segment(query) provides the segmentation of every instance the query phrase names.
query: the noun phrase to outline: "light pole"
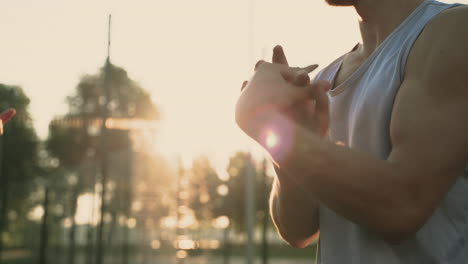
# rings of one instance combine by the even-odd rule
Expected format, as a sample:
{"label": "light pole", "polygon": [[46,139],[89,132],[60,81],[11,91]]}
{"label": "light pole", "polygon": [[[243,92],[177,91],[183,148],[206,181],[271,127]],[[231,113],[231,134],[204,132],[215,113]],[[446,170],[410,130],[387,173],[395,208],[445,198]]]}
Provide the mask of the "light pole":
{"label": "light pole", "polygon": [[97,242],[96,260],[96,264],[103,264],[104,249],[103,245],[104,243],[103,238],[104,220],[106,209],[106,188],[108,175],[107,152],[108,145],[107,142],[107,128],[106,124],[109,113],[108,108],[109,104],[110,90],[110,66],[111,68],[110,59],[110,39],[111,19],[111,15],[109,15],[108,42],[108,51],[105,68],[104,85],[104,103],[102,109],[101,140],[100,152],[101,172],[101,197],[100,220],[98,225]]}
{"label": "light pole", "polygon": [[41,228],[40,241],[39,257],[38,262],[40,264],[46,264],[47,262],[47,256],[48,234],[48,224],[49,202],[49,188],[48,184],[46,184],[45,189],[43,207],[43,212]]}
{"label": "light pole", "polygon": [[254,229],[255,228],[256,204],[255,190],[256,182],[256,172],[255,167],[252,160],[252,156],[248,155],[247,160],[247,173],[245,173],[246,180],[245,181],[245,188],[246,192],[245,203],[245,211],[247,231],[246,252],[246,264],[254,264],[255,254]]}
{"label": "light pole", "polygon": [[269,196],[268,187],[268,181],[267,183],[268,176],[266,172],[266,166],[267,162],[268,161],[264,160],[262,166],[262,180],[263,184],[262,197],[263,214],[262,237],[262,260],[263,264],[267,264],[268,262],[268,242],[267,237],[269,214],[269,210],[268,200]]}
{"label": "light pole", "polygon": [[[246,235],[246,264],[253,264],[255,260],[255,250],[254,235],[256,207],[255,191],[256,179],[256,175],[255,168],[252,163],[252,159],[249,154],[247,165],[247,172],[245,175],[245,188],[246,192],[245,203],[245,213],[247,230]],[[249,46],[249,61],[250,65],[253,65],[254,61],[255,36],[254,32],[255,12],[255,0],[249,0],[248,19],[249,19],[248,28],[249,36],[248,34]]]}

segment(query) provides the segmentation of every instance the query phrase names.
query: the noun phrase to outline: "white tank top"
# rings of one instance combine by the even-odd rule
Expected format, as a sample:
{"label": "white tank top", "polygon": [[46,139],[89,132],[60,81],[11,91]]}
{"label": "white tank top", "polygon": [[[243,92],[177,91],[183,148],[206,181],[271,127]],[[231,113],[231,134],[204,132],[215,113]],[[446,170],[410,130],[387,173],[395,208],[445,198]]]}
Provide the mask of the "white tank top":
{"label": "white tank top", "polygon": [[[431,19],[443,11],[458,4],[451,5],[431,0],[426,0],[405,19],[386,39],[364,63],[346,80],[329,93],[331,118],[330,139],[335,142],[340,141],[352,149],[368,153],[380,159],[387,159],[391,151],[391,145],[389,129],[392,110],[395,96],[402,82],[406,61],[414,42]],[[377,235],[337,214],[322,204],[319,208],[320,238],[317,263],[326,264],[441,264],[447,263],[454,264],[468,263],[468,170],[460,176],[427,223],[420,229],[414,237],[398,246],[389,245]],[[343,61],[343,55],[319,73],[315,79],[333,81]],[[468,24],[465,31],[460,33],[468,34]]]}

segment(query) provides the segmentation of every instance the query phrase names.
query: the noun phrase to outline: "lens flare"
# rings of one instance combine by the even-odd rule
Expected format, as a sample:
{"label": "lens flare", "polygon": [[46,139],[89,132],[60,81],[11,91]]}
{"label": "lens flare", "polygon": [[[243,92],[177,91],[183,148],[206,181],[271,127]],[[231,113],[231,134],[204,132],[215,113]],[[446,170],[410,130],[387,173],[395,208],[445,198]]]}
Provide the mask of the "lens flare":
{"label": "lens flare", "polygon": [[266,122],[266,125],[262,128],[259,139],[261,143],[267,150],[272,157],[276,162],[280,161],[284,162],[288,157],[292,150],[293,144],[295,140],[294,135],[294,129],[293,122],[285,115],[279,114],[274,116]]}
{"label": "lens flare", "polygon": [[268,131],[266,137],[266,142],[265,142],[267,147],[269,148],[273,148],[277,146],[278,144],[278,140],[279,140],[277,135],[272,131]]}

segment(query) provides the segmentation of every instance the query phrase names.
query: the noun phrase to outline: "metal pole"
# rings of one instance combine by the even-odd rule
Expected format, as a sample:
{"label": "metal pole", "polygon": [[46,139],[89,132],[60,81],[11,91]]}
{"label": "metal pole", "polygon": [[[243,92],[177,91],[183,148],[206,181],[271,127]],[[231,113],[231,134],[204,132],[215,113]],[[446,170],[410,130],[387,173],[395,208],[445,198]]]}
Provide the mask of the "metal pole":
{"label": "metal pole", "polygon": [[[181,213],[179,209],[181,205],[182,205],[180,196],[181,190],[181,181],[183,176],[185,172],[181,161],[179,161],[179,171],[177,175],[177,180],[176,201],[176,229],[176,241],[178,241],[180,234],[181,236],[180,223],[181,217]],[[184,263],[184,259],[180,259],[176,257],[176,263],[180,264]],[[178,250],[178,249],[179,248],[175,249]],[[178,248],[178,243],[177,246]]]}
{"label": "metal pole", "polygon": [[95,216],[96,198],[96,193],[95,186],[96,182],[97,164],[93,163],[92,165],[93,171],[93,177],[92,184],[93,182],[92,203],[92,209],[87,231],[87,242],[86,259],[86,263],[89,264],[93,264],[93,263],[94,257],[93,259],[94,243],[93,241],[94,237],[94,228],[93,228]]}
{"label": "metal pole", "polygon": [[[128,175],[125,189],[123,191],[124,194],[125,220],[129,220],[131,212],[132,192],[132,185],[133,163],[133,149],[130,141],[128,153],[129,157],[128,158],[129,162],[128,166]],[[129,264],[129,227],[125,221],[123,228],[123,234],[122,257],[122,264]],[[129,139],[131,134],[128,134]]]}
{"label": "metal pole", "polygon": [[230,251],[229,234],[229,230],[230,226],[226,226],[228,227],[224,228],[223,233],[224,248],[223,253],[223,264],[229,264],[230,262],[229,257],[230,259]]}
{"label": "metal pole", "polygon": [[39,256],[39,260],[38,263],[41,264],[46,264],[47,262],[47,255],[48,233],[48,216],[49,192],[49,188],[47,185],[45,188],[43,207],[44,212],[42,222],[40,240]]}
{"label": "metal pole", "polygon": [[[246,178],[245,183],[246,196],[245,203],[245,213],[247,230],[246,237],[246,264],[253,264],[255,256],[255,246],[253,238],[254,233],[256,208],[255,207],[255,169],[252,164],[252,160],[249,154],[247,161],[247,172],[245,175]],[[248,28],[249,36],[248,34],[249,44],[249,60],[250,67],[254,62],[254,52],[255,42],[254,35],[255,4],[255,0],[249,0],[249,4],[248,17],[249,21]]]}
{"label": "metal pole", "polygon": [[263,264],[267,264],[268,262],[268,237],[267,239],[269,209],[268,200],[269,196],[268,187],[266,168],[267,161],[265,160],[264,160],[262,168],[263,180],[263,216],[262,237],[262,258]]}
{"label": "metal pole", "polygon": [[246,179],[245,181],[246,185],[245,187],[246,193],[245,206],[245,210],[247,231],[246,235],[247,239],[246,244],[246,264],[253,264],[255,256],[254,230],[255,226],[256,202],[255,195],[256,175],[255,168],[250,154],[247,159],[247,172],[245,175]]}
{"label": "metal pole", "polygon": [[110,56],[110,39],[111,19],[111,15],[109,15],[109,30],[108,37],[109,35],[108,46],[108,56],[106,62],[105,68],[104,85],[104,91],[105,95],[104,99],[104,103],[102,111],[101,143],[100,155],[101,161],[101,184],[102,188],[101,195],[101,209],[100,220],[98,228],[96,264],[103,264],[104,248],[103,234],[104,224],[104,218],[106,210],[106,205],[105,201],[106,195],[106,187],[108,175],[107,152],[107,131],[106,122],[108,118],[108,108],[110,93]]}
{"label": "metal pole", "polygon": [[77,184],[73,187],[72,202],[71,208],[72,210],[72,220],[71,218],[72,223],[69,234],[69,245],[68,260],[67,264],[74,264],[75,262],[76,240],[76,227],[77,225],[75,220],[77,208],[77,204],[79,193],[79,183],[75,183]]}

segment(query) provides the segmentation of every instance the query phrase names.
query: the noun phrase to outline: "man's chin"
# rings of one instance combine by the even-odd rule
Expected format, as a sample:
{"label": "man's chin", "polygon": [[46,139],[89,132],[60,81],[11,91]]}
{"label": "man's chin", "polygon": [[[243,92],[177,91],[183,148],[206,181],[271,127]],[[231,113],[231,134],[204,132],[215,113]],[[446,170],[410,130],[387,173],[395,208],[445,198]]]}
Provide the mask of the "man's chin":
{"label": "man's chin", "polygon": [[332,6],[354,6],[357,2],[357,0],[326,0],[327,3]]}

